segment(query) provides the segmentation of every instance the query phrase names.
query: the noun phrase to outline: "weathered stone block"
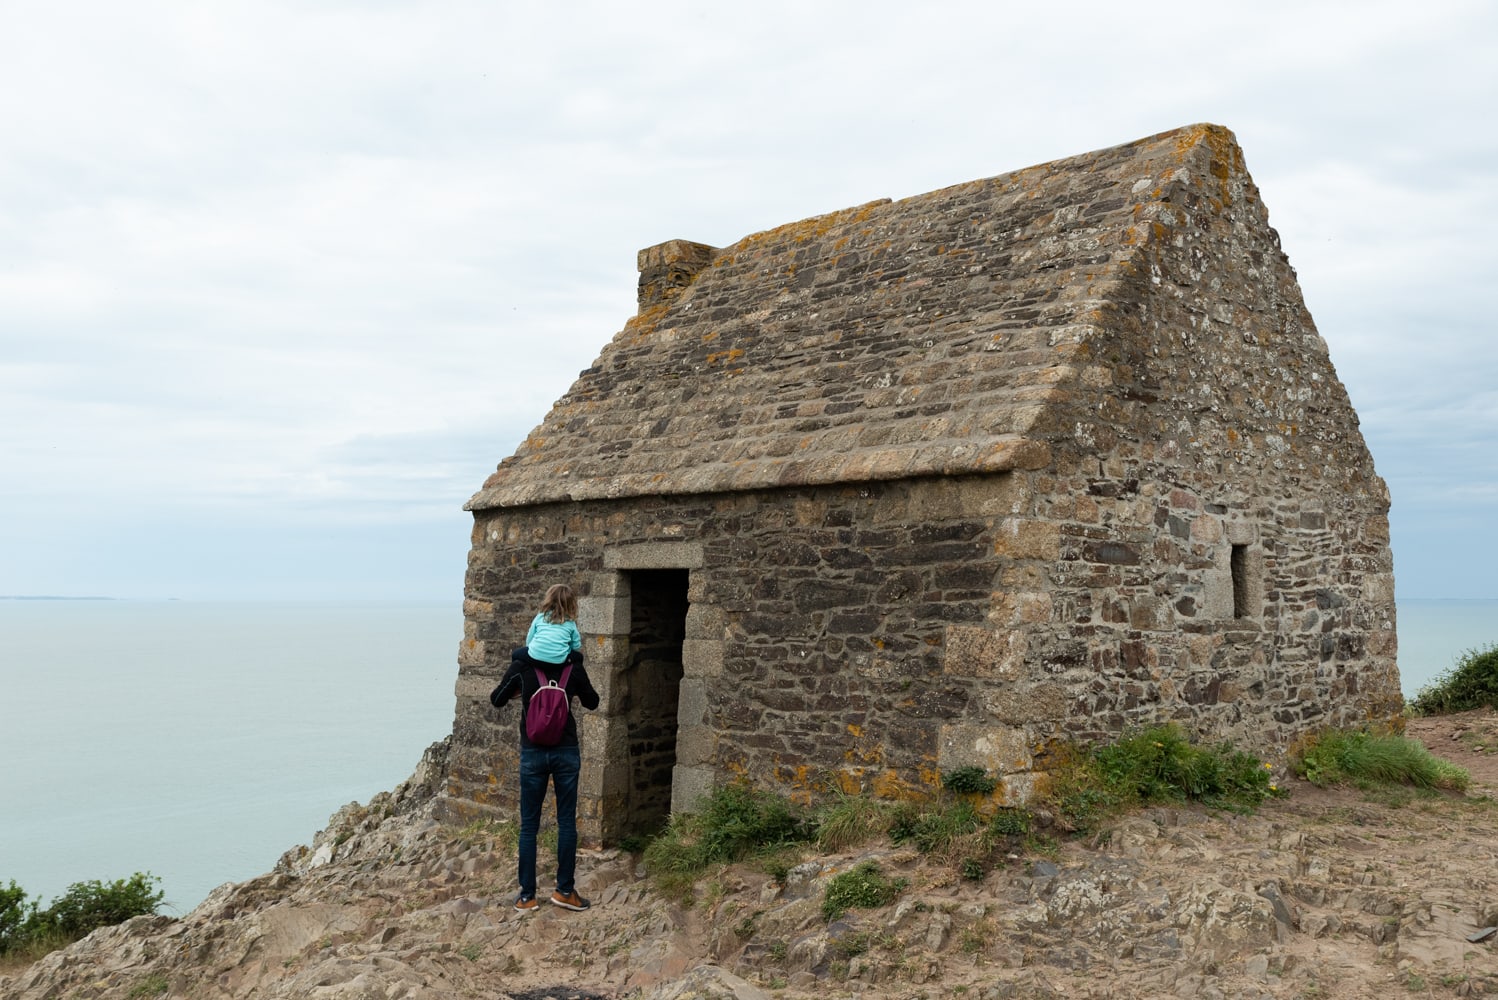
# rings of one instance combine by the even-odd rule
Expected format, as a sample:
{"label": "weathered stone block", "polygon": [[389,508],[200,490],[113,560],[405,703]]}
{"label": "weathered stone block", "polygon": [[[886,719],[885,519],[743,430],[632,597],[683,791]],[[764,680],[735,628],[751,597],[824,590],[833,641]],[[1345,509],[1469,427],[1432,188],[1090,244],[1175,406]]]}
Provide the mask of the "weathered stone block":
{"label": "weathered stone block", "polygon": [[466,638],[459,643],[458,660],[459,668],[481,667],[486,664],[488,655],[488,644],[470,638]]}
{"label": "weathered stone block", "polygon": [[676,751],[677,764],[691,767],[711,766],[716,759],[717,741],[713,729],[706,725],[683,725],[677,734]]}
{"label": "weathered stone block", "polygon": [[1394,577],[1392,573],[1372,573],[1364,576],[1362,583],[1362,592],[1364,601],[1371,606],[1392,608],[1395,603],[1395,588]]}
{"label": "weathered stone block", "polygon": [[494,711],[488,700],[491,692],[498,682],[498,676],[478,674],[459,674],[455,686],[455,695],[461,701],[480,702],[490,713]]}
{"label": "weathered stone block", "polygon": [[1067,699],[1065,691],[1059,683],[1036,682],[1022,684],[998,686],[984,690],[981,701],[984,713],[998,722],[1013,726],[1023,726],[1027,724],[1060,717],[1065,714]]}
{"label": "weathered stone block", "polygon": [[699,568],[704,565],[703,546],[701,542],[687,541],[651,541],[634,544],[607,547],[602,551],[605,568],[624,570],[651,569],[688,569]]}
{"label": "weathered stone block", "polygon": [[1027,805],[1035,798],[1039,785],[1036,773],[1032,772],[1003,774],[999,779],[999,796],[1001,804],[1011,807],[1018,807]]}
{"label": "weathered stone block", "polygon": [[1008,518],[1001,522],[995,535],[993,551],[998,555],[1010,559],[1054,560],[1059,556],[1061,532],[1058,525],[1041,521],[1016,518]]}
{"label": "weathered stone block", "polygon": [[1027,637],[1019,630],[994,630],[970,626],[951,625],[946,628],[943,643],[945,654],[943,660],[945,673],[958,676],[981,677],[997,679],[1010,679],[1018,675],[1023,665]]}
{"label": "weathered stone block", "polygon": [[711,793],[716,786],[716,774],[714,768],[702,766],[687,766],[679,763],[673,770],[672,781],[671,809],[672,813],[690,812],[697,808],[701,800]]}
{"label": "weathered stone block", "polygon": [[630,601],[628,597],[601,597],[589,596],[578,599],[578,627],[584,634],[603,635],[628,635],[630,626]]}
{"label": "weathered stone block", "polygon": [[711,604],[699,602],[690,605],[686,619],[686,638],[694,639],[722,640],[724,631],[725,616],[722,608]]}
{"label": "weathered stone block", "polygon": [[971,724],[942,725],[939,732],[938,769],[944,773],[961,767],[972,766],[981,767],[995,775],[1029,770],[1033,764],[1028,733],[1024,728]]}
{"label": "weathered stone block", "polygon": [[714,678],[722,675],[725,656],[724,643],[718,640],[696,639],[686,639],[682,646],[682,659],[685,676],[689,678]]}

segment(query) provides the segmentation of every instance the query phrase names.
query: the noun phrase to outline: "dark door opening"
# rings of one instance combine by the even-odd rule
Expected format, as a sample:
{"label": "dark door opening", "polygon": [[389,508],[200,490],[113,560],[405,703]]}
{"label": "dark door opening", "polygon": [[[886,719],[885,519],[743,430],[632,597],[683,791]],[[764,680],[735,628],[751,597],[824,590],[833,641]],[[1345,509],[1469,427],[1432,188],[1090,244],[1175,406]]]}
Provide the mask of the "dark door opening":
{"label": "dark door opening", "polygon": [[618,828],[623,836],[655,834],[669,820],[676,753],[678,706],[688,605],[688,570],[681,569],[630,571],[631,618],[627,667],[628,695],[623,706],[629,757],[628,815]]}

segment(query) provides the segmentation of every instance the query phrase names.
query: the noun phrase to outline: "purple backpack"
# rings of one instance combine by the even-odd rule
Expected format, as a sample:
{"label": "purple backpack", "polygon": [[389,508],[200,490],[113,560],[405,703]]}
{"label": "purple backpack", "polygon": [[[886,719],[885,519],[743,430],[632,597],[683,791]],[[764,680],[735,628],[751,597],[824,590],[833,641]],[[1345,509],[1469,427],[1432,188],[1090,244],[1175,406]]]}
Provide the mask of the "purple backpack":
{"label": "purple backpack", "polygon": [[526,736],[534,744],[541,746],[557,746],[563,738],[569,713],[569,698],[566,691],[571,669],[569,663],[562,671],[560,682],[549,681],[541,669],[535,669],[540,687],[527,703],[526,720]]}

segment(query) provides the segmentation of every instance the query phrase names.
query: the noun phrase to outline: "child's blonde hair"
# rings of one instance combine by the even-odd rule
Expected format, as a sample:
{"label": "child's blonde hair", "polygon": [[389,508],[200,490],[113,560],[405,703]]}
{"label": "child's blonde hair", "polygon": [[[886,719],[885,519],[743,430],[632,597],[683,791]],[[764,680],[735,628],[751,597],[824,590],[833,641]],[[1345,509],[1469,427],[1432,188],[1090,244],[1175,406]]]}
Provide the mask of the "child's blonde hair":
{"label": "child's blonde hair", "polygon": [[577,619],[577,599],[569,585],[556,583],[547,590],[540,610],[545,616],[545,620],[554,624],[560,624]]}

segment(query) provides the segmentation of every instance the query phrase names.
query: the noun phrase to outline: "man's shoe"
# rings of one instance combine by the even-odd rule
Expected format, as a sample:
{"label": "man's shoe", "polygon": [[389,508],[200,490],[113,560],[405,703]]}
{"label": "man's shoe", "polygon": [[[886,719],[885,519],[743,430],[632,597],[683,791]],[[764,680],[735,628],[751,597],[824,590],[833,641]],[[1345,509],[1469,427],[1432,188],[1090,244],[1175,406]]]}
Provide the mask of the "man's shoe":
{"label": "man's shoe", "polygon": [[583,911],[588,909],[591,905],[590,901],[582,897],[575,891],[565,895],[559,891],[555,891],[551,898],[552,903],[563,908],[575,911]]}
{"label": "man's shoe", "polygon": [[538,906],[538,901],[535,895],[522,893],[514,900],[514,910],[524,913],[535,910]]}

